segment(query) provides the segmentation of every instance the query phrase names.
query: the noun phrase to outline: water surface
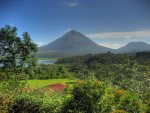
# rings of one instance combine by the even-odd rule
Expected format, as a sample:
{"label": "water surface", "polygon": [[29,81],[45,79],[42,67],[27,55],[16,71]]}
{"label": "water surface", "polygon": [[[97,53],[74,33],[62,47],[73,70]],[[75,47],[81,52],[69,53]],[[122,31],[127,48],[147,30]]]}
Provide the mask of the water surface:
{"label": "water surface", "polygon": [[38,64],[53,64],[57,61],[48,60],[38,60]]}

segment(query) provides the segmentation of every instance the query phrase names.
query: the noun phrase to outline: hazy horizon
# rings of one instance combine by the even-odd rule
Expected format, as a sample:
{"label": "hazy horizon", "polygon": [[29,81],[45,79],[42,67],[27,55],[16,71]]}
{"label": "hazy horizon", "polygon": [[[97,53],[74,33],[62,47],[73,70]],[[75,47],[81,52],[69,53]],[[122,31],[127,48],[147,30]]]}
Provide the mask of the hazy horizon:
{"label": "hazy horizon", "polygon": [[26,31],[30,33],[32,40],[39,46],[45,45],[51,42],[60,37],[68,31],[74,29],[80,32],[85,35],[98,44],[106,47],[113,48],[118,48],[123,46],[130,42],[137,42],[141,41],[150,44],[150,1],[148,0],[92,0],[94,1],[86,0],[87,1],[79,0],[47,0],[42,1],[40,0],[0,0],[0,27],[7,25],[16,26],[18,29],[18,35],[21,36],[22,32]]}

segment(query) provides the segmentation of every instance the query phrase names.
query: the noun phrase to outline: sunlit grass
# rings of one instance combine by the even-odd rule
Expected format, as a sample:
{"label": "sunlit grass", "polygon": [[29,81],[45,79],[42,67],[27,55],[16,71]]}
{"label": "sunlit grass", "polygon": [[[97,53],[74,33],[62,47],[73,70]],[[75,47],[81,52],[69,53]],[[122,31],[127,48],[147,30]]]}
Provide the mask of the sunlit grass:
{"label": "sunlit grass", "polygon": [[52,79],[44,80],[40,80],[34,79],[36,80],[28,80],[27,85],[26,83],[26,87],[34,89],[38,88],[42,88],[43,87],[51,84],[58,83],[64,84],[68,82],[75,82],[75,80],[69,79]]}

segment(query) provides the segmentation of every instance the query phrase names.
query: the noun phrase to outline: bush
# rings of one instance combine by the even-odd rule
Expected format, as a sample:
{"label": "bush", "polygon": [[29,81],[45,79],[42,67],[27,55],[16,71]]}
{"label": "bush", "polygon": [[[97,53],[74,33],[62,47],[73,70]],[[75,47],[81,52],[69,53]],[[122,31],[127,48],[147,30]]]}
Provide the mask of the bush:
{"label": "bush", "polygon": [[78,81],[75,85],[73,90],[72,93],[73,97],[64,108],[63,111],[64,113],[75,112],[82,112],[89,113],[98,112],[100,111],[99,100],[105,93],[106,88],[107,88],[106,84],[97,82],[89,81]]}
{"label": "bush", "polygon": [[41,100],[34,97],[35,96],[25,95],[22,95],[18,96],[15,100],[14,105],[13,103],[12,107],[9,108],[9,112],[12,113],[10,112],[15,113],[23,112],[28,113],[40,113],[40,106],[42,105],[42,101]]}
{"label": "bush", "polygon": [[[25,80],[26,78],[23,78],[26,76],[22,74],[19,75],[12,75],[8,78],[11,78],[7,80],[1,80],[0,83],[0,113],[4,113],[7,112],[8,106],[12,101],[15,95],[17,95],[21,94],[21,89],[25,86],[26,82],[26,80]],[[20,81],[22,80],[25,79],[23,80],[25,81]]]}
{"label": "bush", "polygon": [[146,109],[144,104],[142,102],[137,94],[127,91],[126,91],[119,89],[120,90],[116,90],[116,92],[114,94],[114,101],[115,109],[120,109],[126,111],[130,113],[134,112],[136,113],[140,113],[144,111],[146,110],[144,109]]}
{"label": "bush", "polygon": [[60,113],[62,110],[63,106],[64,106],[66,101],[64,97],[60,95],[44,96],[39,95],[41,94],[36,95],[35,93],[33,94],[23,94],[16,97],[13,103],[13,104],[10,105],[9,110],[10,113]]}
{"label": "bush", "polygon": [[89,81],[78,81],[75,85],[72,91],[72,98],[63,109],[63,113],[79,113],[77,112],[86,113],[101,113],[99,112],[106,113],[111,113],[109,112],[119,113],[119,111],[125,111],[121,113],[132,112],[141,112],[145,111],[145,110],[144,106],[138,96],[139,95],[134,94],[130,92],[119,89],[113,86],[109,86],[102,82],[96,81],[91,81],[87,80]]}

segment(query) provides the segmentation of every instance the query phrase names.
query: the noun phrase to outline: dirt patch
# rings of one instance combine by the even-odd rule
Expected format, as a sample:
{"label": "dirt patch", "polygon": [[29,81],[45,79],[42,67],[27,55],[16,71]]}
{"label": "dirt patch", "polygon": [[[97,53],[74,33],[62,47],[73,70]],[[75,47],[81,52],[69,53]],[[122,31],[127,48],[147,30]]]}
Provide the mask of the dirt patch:
{"label": "dirt patch", "polygon": [[[64,91],[64,90],[66,87],[66,85],[58,83],[54,83],[56,84],[53,84],[46,86],[42,88],[41,87],[39,91],[45,92],[49,93],[48,92],[50,93],[55,92],[60,92]],[[22,88],[24,89],[20,89],[24,92],[31,92],[36,89],[26,88]]]}
{"label": "dirt patch", "polygon": [[52,84],[47,86],[41,89],[44,89],[49,90],[47,89],[52,90],[56,92],[60,92],[65,90],[64,89],[66,88],[66,85],[58,83],[54,84]]}
{"label": "dirt patch", "polygon": [[52,84],[45,87],[47,87],[51,89],[56,92],[59,92],[64,91],[64,90],[66,87],[67,86],[59,83],[55,83],[57,84]]}

